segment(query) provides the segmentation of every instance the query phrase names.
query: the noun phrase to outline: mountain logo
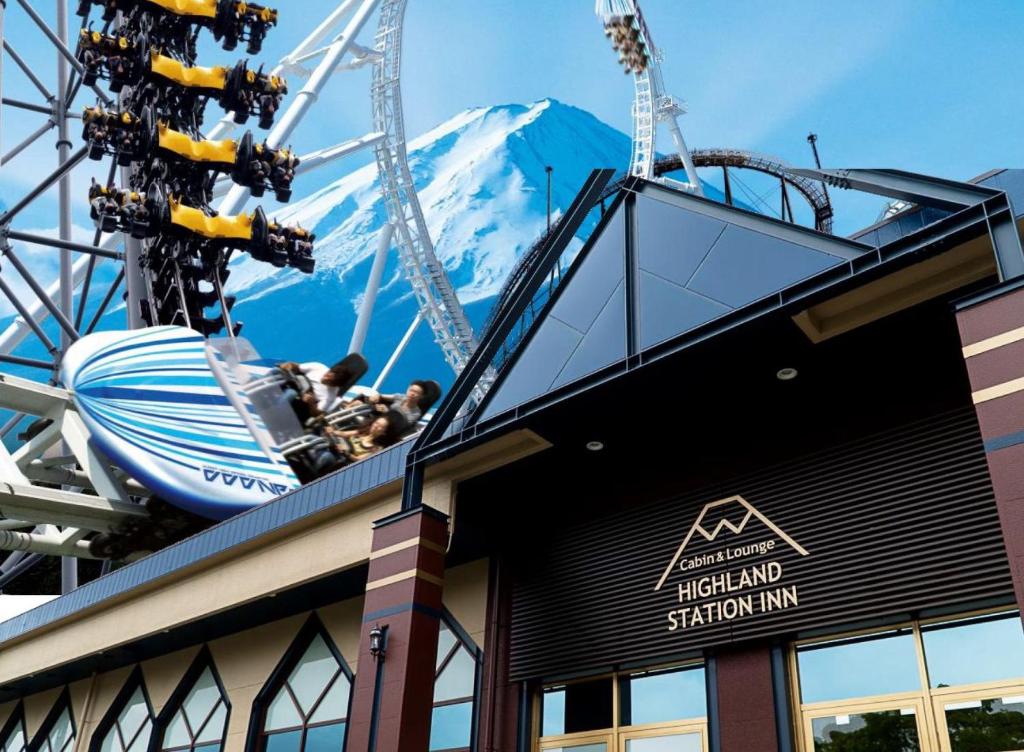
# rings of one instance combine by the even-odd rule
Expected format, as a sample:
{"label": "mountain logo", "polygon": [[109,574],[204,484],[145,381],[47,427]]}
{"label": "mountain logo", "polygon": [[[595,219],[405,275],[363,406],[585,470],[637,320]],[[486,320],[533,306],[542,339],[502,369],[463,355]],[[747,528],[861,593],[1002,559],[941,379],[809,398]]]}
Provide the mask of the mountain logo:
{"label": "mountain logo", "polygon": [[[654,588],[655,592],[660,590],[697,533],[708,542],[714,542],[725,529],[738,536],[746,530],[750,522],[755,518],[803,557],[810,553],[740,495],[734,495],[705,505]],[[742,510],[743,515],[738,524],[733,522],[727,514],[720,519],[709,533],[705,521],[714,511],[727,506],[736,506]]]}

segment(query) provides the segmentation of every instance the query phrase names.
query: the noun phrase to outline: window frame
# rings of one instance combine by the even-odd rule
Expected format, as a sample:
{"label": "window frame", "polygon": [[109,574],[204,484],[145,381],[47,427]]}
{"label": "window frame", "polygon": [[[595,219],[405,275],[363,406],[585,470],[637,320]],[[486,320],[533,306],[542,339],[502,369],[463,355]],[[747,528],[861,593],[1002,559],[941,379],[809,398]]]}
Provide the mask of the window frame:
{"label": "window frame", "polygon": [[41,726],[26,745],[26,752],[39,752],[62,713],[67,710],[71,726],[71,747],[69,752],[73,752],[74,744],[78,737],[78,729],[73,708],[69,686],[65,685],[45,717]]}
{"label": "window frame", "polygon": [[89,752],[100,752],[103,741],[109,732],[116,724],[120,714],[137,689],[141,690],[142,695],[147,708],[151,731],[150,743],[146,746],[146,752],[152,749],[152,735],[156,733],[156,716],[145,683],[140,664],[136,664],[106,712],[97,724],[90,737],[89,744]]}
{"label": "window frame", "polygon": [[[204,644],[187,669],[159,713],[153,721],[153,731],[147,752],[162,752],[164,737],[176,713],[181,707],[204,671],[209,668],[226,710],[223,733],[220,740],[221,752],[227,739],[232,710],[230,697],[222,682],[208,645]],[[190,744],[190,752],[194,752],[195,743]]]}
{"label": "window frame", "polygon": [[480,720],[484,659],[484,653],[447,608],[442,607],[439,623],[447,627],[457,640],[440,666],[435,668],[434,683],[440,675],[461,648],[465,648],[470,654],[475,663],[473,694],[467,698],[463,697],[434,703],[432,688],[431,721],[433,727],[433,715],[436,708],[461,704],[469,700],[471,705],[470,743],[468,747],[458,747],[437,749],[432,752],[477,752]]}
{"label": "window frame", "polygon": [[[631,739],[664,736],[687,733],[700,733],[703,752],[710,750],[711,682],[710,658],[699,656],[688,660],[645,666],[633,666],[629,668],[561,681],[551,681],[542,683],[533,694],[532,709],[532,751],[538,752],[567,745],[575,746],[591,743],[605,743],[607,752],[625,752],[627,741]],[[693,669],[702,667],[705,672],[705,695],[707,703],[707,713],[700,717],[638,724],[622,725],[622,683],[635,674]],[[543,718],[543,695],[546,689],[596,681],[603,679],[611,679],[612,693],[612,727],[555,735],[542,736]]]}
{"label": "window frame", "polygon": [[23,750],[27,752],[30,741],[27,734],[27,729],[25,721],[24,704],[24,700],[19,700],[0,729],[0,744],[12,735],[19,724],[20,724],[23,741]]}
{"label": "window frame", "polygon": [[[995,607],[921,618],[906,619],[890,624],[797,640],[790,644],[787,657],[789,698],[797,752],[813,752],[812,717],[890,709],[894,707],[912,705],[918,708],[918,728],[921,752],[949,752],[950,744],[946,725],[942,719],[944,703],[978,698],[1002,690],[1024,695],[1024,677],[997,680],[934,688],[931,685],[922,633],[938,625],[990,620],[1012,615],[1021,620],[1021,610],[1010,603]],[[868,639],[899,631],[908,631],[912,635],[918,669],[919,690],[912,691],[806,703],[802,700],[798,655],[800,648],[861,638]]]}
{"label": "window frame", "polygon": [[[347,746],[354,690],[355,675],[317,614],[313,612],[300,628],[253,701],[244,752],[262,752],[265,748],[265,740],[268,736],[264,729],[266,715],[273,700],[318,634],[339,664],[342,672],[350,683],[349,701],[344,719],[345,729],[342,744],[343,751]],[[279,729],[273,733],[279,733],[291,730],[303,730],[303,742],[308,729],[328,725],[337,721],[304,724],[293,729]]]}

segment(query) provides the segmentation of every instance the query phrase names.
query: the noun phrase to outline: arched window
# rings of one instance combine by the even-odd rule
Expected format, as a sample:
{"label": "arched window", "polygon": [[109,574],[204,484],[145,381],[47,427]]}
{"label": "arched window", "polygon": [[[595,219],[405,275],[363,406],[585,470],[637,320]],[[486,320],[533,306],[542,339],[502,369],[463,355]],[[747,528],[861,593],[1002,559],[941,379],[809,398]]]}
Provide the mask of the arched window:
{"label": "arched window", "polygon": [[25,731],[23,705],[19,702],[16,706],[0,731],[0,752],[25,752],[27,740]]}
{"label": "arched window", "polygon": [[[256,752],[341,752],[344,748],[349,709],[352,675],[346,663],[317,618],[313,616],[306,623],[254,703],[253,720],[250,736],[250,749]],[[256,738],[258,746],[252,746]]]}
{"label": "arched window", "polygon": [[230,709],[230,704],[216,671],[208,648],[204,646],[188,670],[157,719],[159,741],[155,748],[161,752],[220,752],[225,737]]}
{"label": "arched window", "polygon": [[71,706],[70,693],[66,686],[47,716],[39,730],[33,738],[28,747],[31,752],[69,752],[73,749],[76,732]]}
{"label": "arched window", "polygon": [[141,669],[136,666],[106,714],[97,726],[90,743],[90,752],[147,752],[152,732],[152,710],[144,687]]}
{"label": "arched window", "polygon": [[443,750],[473,750],[476,701],[479,685],[479,673],[482,662],[482,653],[464,632],[452,616],[446,610],[441,621],[437,653],[429,752],[439,752]]}

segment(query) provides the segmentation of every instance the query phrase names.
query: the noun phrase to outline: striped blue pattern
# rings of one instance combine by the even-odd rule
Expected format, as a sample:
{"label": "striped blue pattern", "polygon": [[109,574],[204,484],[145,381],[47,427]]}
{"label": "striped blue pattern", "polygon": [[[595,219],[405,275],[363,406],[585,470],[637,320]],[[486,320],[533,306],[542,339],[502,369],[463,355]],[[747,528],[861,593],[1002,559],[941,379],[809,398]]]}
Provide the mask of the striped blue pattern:
{"label": "striped blue pattern", "polygon": [[[279,450],[270,443],[268,431],[219,353],[211,349],[208,354],[222,365],[235,401],[229,399],[210,366],[205,339],[187,328],[168,326],[129,332],[102,332],[81,339],[69,349],[63,365],[63,379],[96,443],[112,460],[164,500],[210,519],[224,519],[298,487],[299,482]],[[263,436],[265,452],[253,434]]]}

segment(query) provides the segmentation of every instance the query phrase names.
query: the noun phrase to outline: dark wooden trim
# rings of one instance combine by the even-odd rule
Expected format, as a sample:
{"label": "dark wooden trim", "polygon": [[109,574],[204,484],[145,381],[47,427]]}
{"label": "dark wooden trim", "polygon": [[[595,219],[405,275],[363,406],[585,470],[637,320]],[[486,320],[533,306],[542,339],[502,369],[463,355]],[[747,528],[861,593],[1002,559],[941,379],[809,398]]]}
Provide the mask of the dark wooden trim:
{"label": "dark wooden trim", "polygon": [[[26,746],[26,752],[39,752],[56,722],[66,707],[72,727],[72,739],[77,739],[77,726],[69,688],[66,684],[48,713],[39,729]],[[62,752],[62,750],[56,750],[55,752]]]}
{"label": "dark wooden trim", "polygon": [[[89,752],[99,752],[103,740],[117,721],[118,717],[137,688],[141,689],[144,701],[146,705],[150,724],[154,726],[152,730],[155,731],[155,719],[152,705],[146,687],[140,664],[136,664],[106,712],[97,724],[91,736],[89,743]],[[127,748],[122,737],[123,749]]]}
{"label": "dark wooden trim", "polygon": [[[148,752],[169,752],[162,745],[164,735],[175,714],[185,701],[205,669],[209,668],[226,709],[224,728],[221,733],[221,744],[223,744],[229,727],[232,707],[228,694],[221,680],[208,645],[204,644],[184,674],[165,705],[155,719]],[[193,730],[186,714],[186,723],[192,738],[188,749],[194,749],[196,736],[206,726],[200,726],[198,730]],[[209,714],[203,721],[209,722]]]}
{"label": "dark wooden trim", "polygon": [[[267,735],[263,729],[266,711],[280,687],[287,687],[286,680],[317,635],[321,636],[340,667],[340,673],[334,678],[336,683],[342,676],[354,686],[354,675],[344,657],[339,650],[315,610],[309,616],[303,624],[264,684],[253,700],[244,752],[257,752],[264,748],[264,740]],[[303,743],[306,730],[311,727],[329,725],[329,721],[315,724],[304,723],[301,727],[277,730],[268,733],[275,733],[303,729]],[[349,706],[343,719],[331,722],[345,722],[345,743],[347,741],[352,699],[354,693],[350,690],[349,699]],[[323,698],[322,694],[310,711],[310,716],[315,712]]]}
{"label": "dark wooden trim", "polygon": [[15,732],[17,726],[20,722],[24,743],[27,749],[28,740],[24,714],[24,704],[23,700],[19,700],[16,704],[10,715],[0,730],[0,744],[5,743],[8,738]]}

